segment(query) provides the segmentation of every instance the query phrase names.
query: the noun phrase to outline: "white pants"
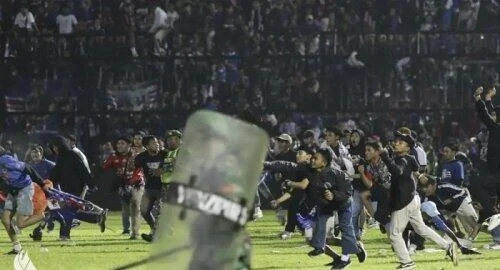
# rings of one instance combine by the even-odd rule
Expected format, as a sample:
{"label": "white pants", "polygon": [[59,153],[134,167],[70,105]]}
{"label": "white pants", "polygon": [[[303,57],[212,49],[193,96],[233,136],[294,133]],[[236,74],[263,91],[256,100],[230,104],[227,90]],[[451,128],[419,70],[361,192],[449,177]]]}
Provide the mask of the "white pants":
{"label": "white pants", "polygon": [[442,249],[446,249],[449,247],[449,243],[424,223],[420,209],[420,199],[417,194],[410,203],[402,209],[392,212],[391,219],[391,224],[389,236],[396,254],[400,263],[408,263],[412,261],[402,236],[402,234],[409,222],[417,234],[434,242],[439,245]]}

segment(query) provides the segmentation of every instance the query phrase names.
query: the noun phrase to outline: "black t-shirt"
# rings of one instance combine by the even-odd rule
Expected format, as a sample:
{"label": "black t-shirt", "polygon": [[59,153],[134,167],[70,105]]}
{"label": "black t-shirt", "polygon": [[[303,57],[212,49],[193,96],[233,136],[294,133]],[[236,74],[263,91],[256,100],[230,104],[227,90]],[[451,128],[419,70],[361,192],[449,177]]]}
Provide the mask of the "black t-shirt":
{"label": "black t-shirt", "polygon": [[148,153],[148,151],[146,151],[136,156],[135,160],[135,164],[136,168],[142,168],[143,170],[146,182],[145,187],[147,189],[161,189],[161,176],[153,176],[153,170],[160,168],[162,168],[165,157],[168,153],[164,151],[160,151],[157,155],[153,156]]}

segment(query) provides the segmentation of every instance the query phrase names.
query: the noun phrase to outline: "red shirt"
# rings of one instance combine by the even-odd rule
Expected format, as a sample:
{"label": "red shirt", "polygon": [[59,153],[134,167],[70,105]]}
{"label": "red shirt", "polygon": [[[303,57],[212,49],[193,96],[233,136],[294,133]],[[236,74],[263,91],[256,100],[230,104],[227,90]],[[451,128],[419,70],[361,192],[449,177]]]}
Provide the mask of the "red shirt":
{"label": "red shirt", "polygon": [[130,152],[124,155],[114,154],[107,158],[102,167],[104,170],[111,169],[116,169],[115,173],[117,177],[121,179],[124,184],[129,185],[133,185],[140,184],[144,183],[144,177],[143,173],[142,168],[135,168],[134,161],[136,154],[134,154],[132,150]]}

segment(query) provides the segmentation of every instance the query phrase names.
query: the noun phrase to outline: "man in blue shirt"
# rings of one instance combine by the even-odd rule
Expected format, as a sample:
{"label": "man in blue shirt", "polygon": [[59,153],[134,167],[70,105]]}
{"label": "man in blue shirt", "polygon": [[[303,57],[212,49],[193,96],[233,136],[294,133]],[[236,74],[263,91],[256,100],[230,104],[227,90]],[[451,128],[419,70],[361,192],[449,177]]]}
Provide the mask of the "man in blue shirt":
{"label": "man in blue shirt", "polygon": [[55,163],[44,158],[43,153],[43,148],[40,146],[35,146],[31,148],[30,153],[31,162],[30,163],[31,167],[39,174],[42,179],[49,179],[50,175],[51,172],[55,165]]}
{"label": "man in blue shirt", "polygon": [[444,145],[442,152],[444,161],[441,174],[441,179],[440,183],[449,183],[461,187],[463,184],[465,176],[463,163],[455,158],[459,149],[457,143],[449,142]]}
{"label": "man in blue shirt", "polygon": [[[33,183],[34,181],[43,188],[45,185],[42,180],[30,166],[23,162],[19,161],[12,156],[6,153],[5,149],[0,146],[0,179],[5,182],[8,192],[4,207],[4,211],[2,215],[2,222],[9,236],[13,245],[13,250],[7,254],[18,254],[21,250],[21,246],[16,234],[16,228],[24,228],[40,221],[40,218],[33,216],[33,197],[35,190]],[[16,214],[16,219],[11,218]]]}
{"label": "man in blue shirt", "polygon": [[441,223],[438,210],[446,210],[451,215],[456,215],[461,222],[468,234],[468,239],[473,240],[477,235],[481,226],[477,223],[478,219],[478,216],[472,204],[472,201],[465,188],[460,187],[449,183],[436,183],[434,179],[430,179],[425,183],[423,183],[423,191],[426,197],[424,202],[422,204],[422,211],[424,212],[430,217],[437,228],[444,231],[448,234],[443,228],[447,229],[445,224]]}

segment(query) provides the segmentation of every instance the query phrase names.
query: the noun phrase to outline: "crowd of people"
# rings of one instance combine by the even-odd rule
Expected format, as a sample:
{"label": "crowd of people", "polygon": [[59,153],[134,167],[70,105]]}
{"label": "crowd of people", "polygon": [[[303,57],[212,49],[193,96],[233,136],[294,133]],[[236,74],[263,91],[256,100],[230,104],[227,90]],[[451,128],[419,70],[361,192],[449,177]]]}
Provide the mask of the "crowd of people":
{"label": "crowd of people", "polygon": [[[167,1],[156,4],[144,1],[23,1],[11,0],[1,4],[2,54],[8,58],[2,68],[5,112],[24,113],[9,116],[0,123],[9,137],[24,137],[26,133],[42,136],[60,131],[66,134],[79,132],[85,146],[104,142],[123,126],[130,130],[151,129],[155,133],[180,126],[194,110],[205,108],[235,115],[248,108],[270,117],[275,116],[278,124],[290,122],[290,115],[331,117],[332,112],[360,110],[441,108],[446,109],[472,108],[467,90],[475,83],[498,80],[498,61],[491,57],[485,62],[477,60],[474,55],[500,53],[496,21],[483,19],[494,16],[498,9],[495,1],[447,1],[445,5],[434,1],[301,1],[297,2],[283,1]],[[147,56],[154,53],[169,56],[167,61],[127,60],[127,55]],[[166,114],[170,115],[169,123],[156,124]],[[424,22],[431,23],[434,27],[423,27]],[[462,30],[483,32],[467,33],[457,32]],[[458,57],[442,59],[442,55]],[[133,111],[127,114],[115,111]],[[452,31],[446,33],[433,30]]]}
{"label": "crowd of people", "polygon": [[[27,53],[45,57],[92,54],[100,56],[119,55],[164,55],[169,51],[195,55],[220,54],[262,54],[277,55],[288,52],[295,52],[303,55],[348,48],[350,33],[407,33],[456,30],[461,31],[498,31],[498,21],[488,19],[498,15],[500,6],[495,0],[401,1],[334,1],[328,0],[296,1],[192,1],[184,0],[168,1],[123,0],[119,1],[85,0],[72,1],[62,0],[43,1],[9,0],[2,4],[0,24],[0,29],[9,35],[6,56],[21,56]],[[333,41],[334,32],[343,40],[344,47]],[[462,39],[449,35],[444,42]],[[43,35],[42,39],[31,39],[36,34]],[[155,36],[152,42],[144,37],[149,35]],[[322,33],[327,33],[322,37],[318,35]],[[167,46],[162,44],[167,39]]]}
{"label": "crowd of people", "polygon": [[[355,254],[361,264],[368,257],[362,241],[366,219],[373,226],[379,225],[381,232],[388,235],[400,264],[397,269],[414,269],[415,265],[409,254],[425,248],[424,238],[429,239],[445,250],[454,264],[458,263],[457,251],[465,255],[479,254],[473,242],[481,231],[483,222],[489,222],[488,233],[492,234],[493,243],[484,247],[493,250],[500,250],[500,217],[498,213],[498,120],[499,106],[494,107],[495,87],[489,87],[485,93],[480,86],[473,94],[477,115],[474,121],[483,125],[477,136],[470,138],[468,134],[457,132],[442,133],[442,139],[437,146],[429,138],[429,131],[423,123],[396,123],[376,131],[369,126],[351,121],[340,122],[322,129],[307,129],[295,134],[289,126],[282,126],[281,135],[271,138],[271,145],[264,167],[265,174],[258,186],[259,199],[254,210],[254,220],[262,217],[261,204],[266,203],[275,208],[287,209],[285,229],[278,237],[285,240],[291,238],[297,230],[301,231],[313,249],[307,254],[312,257],[324,254],[332,257],[331,269],[343,269],[351,264],[350,254]],[[154,240],[162,198],[173,173],[176,157],[182,149],[182,132],[170,129],[161,137],[138,132],[115,137],[111,142],[105,144],[97,162],[98,168],[91,168],[85,155],[76,145],[76,136],[56,136],[47,146],[33,145],[23,155],[6,143],[1,148],[2,183],[5,188],[2,221],[13,244],[12,254],[18,254],[22,248],[17,238],[18,230],[39,223],[30,236],[36,241],[41,241],[44,228],[52,231],[55,220],[60,223],[60,241],[69,241],[71,229],[82,221],[99,224],[101,231],[105,231],[106,210],[84,199],[86,192],[93,190],[92,176],[98,178],[107,171],[111,171],[114,191],[118,193],[121,201],[123,234],[138,240],[141,215],[149,225],[151,232],[140,236],[149,243]],[[47,202],[45,196],[86,206],[79,208],[58,207],[45,209]],[[248,111],[238,117],[266,129],[270,129],[265,120]],[[330,245],[340,233],[340,255]],[[272,196],[262,196],[263,190]],[[413,127],[397,127],[403,124]]]}
{"label": "crowd of people", "polygon": [[[295,144],[290,135],[283,133],[275,139],[276,145],[264,165],[264,170],[270,174],[259,183],[259,190],[269,190],[273,195],[270,204],[273,208],[284,207],[287,211],[286,225],[283,232],[278,235],[282,240],[290,239],[296,231],[300,231],[312,248],[308,255],[312,257],[325,254],[332,258],[331,269],[343,269],[352,263],[349,254],[356,254],[360,263],[365,262],[367,255],[362,242],[365,223],[369,219],[370,226],[379,226],[382,233],[387,235],[400,264],[396,269],[414,269],[416,265],[409,254],[425,248],[424,239],[430,240],[446,251],[454,265],[458,264],[457,252],[467,255],[479,254],[473,243],[481,230],[491,233],[493,242],[483,248],[499,251],[500,216],[498,212],[499,160],[497,150],[500,106],[493,106],[492,99],[496,93],[495,88],[491,88],[485,93],[480,86],[473,94],[479,120],[486,127],[467,145],[463,145],[459,138],[452,136],[445,137],[437,150],[419,141],[418,132],[407,127],[399,127],[384,141],[379,135],[365,132],[357,127],[349,128],[334,126],[326,128],[319,136],[312,130],[305,130]],[[336,244],[342,248],[338,255],[331,247],[339,234]],[[257,209],[253,218],[259,219],[261,214]],[[487,231],[483,224],[488,221]]]}
{"label": "crowd of people", "polygon": [[[100,169],[94,170],[90,169],[86,156],[75,144],[75,136],[55,136],[47,146],[48,154],[42,145],[31,145],[24,157],[20,157],[7,145],[0,147],[0,165],[2,169],[0,188],[1,198],[2,221],[12,241],[13,249],[9,254],[18,254],[22,249],[17,237],[20,229],[39,223],[30,236],[35,241],[41,241],[45,227],[50,231],[54,229],[54,221],[58,221],[60,225],[59,241],[71,241],[71,229],[79,225],[81,221],[98,224],[102,233],[106,228],[107,210],[85,199],[86,194],[96,189],[97,185],[92,179],[103,177],[111,182],[112,190],[118,193],[121,198],[123,234],[130,236],[130,241],[141,237],[148,242],[152,241],[157,224],[161,199],[165,191],[165,184],[170,182],[182,135],[181,131],[171,130],[165,136],[166,144],[160,146],[159,141],[155,136],[137,133],[130,137],[122,136],[115,139],[110,153],[99,163]],[[139,234],[141,215],[151,228],[151,234]],[[111,172],[105,176],[106,171]]]}
{"label": "crowd of people", "polygon": [[[480,57],[500,54],[499,21],[490,19],[498,17],[500,6],[495,0],[351,1],[312,0],[240,1],[50,0],[9,0],[0,3],[0,47],[5,63],[0,67],[5,105],[0,110],[5,116],[0,123],[0,140],[10,163],[34,169],[14,189],[30,193],[31,180],[49,195],[69,199],[67,195],[50,193],[46,179],[94,210],[84,214],[68,211],[58,220],[45,216],[37,209],[35,218],[29,219],[20,210],[13,223],[7,218],[4,224],[8,229],[16,252],[20,249],[14,230],[42,221],[32,234],[34,240],[40,240],[44,227],[53,228],[53,220],[61,223],[60,239],[69,239],[73,221],[81,220],[105,226],[106,210],[81,198],[86,185],[92,187],[91,176],[98,177],[102,170],[116,170],[114,189],[121,195],[124,233],[137,240],[141,215],[147,222],[152,232],[141,236],[149,242],[153,239],[161,190],[173,166],[181,136],[177,131],[162,137],[164,130],[182,129],[188,116],[198,109],[216,110],[258,124],[274,138],[269,159],[298,163],[265,163],[273,172],[266,182],[274,193],[285,196],[270,202],[271,206],[288,209],[288,222],[280,237],[287,240],[298,226],[313,247],[311,257],[325,252],[334,258],[334,270],[350,264],[349,254],[357,254],[361,263],[366,257],[361,241],[363,222],[348,222],[368,213],[385,231],[394,233],[392,240],[403,270],[413,268],[399,237],[400,227],[383,226],[390,222],[408,223],[398,215],[389,215],[392,210],[407,211],[416,217],[420,203],[409,199],[410,186],[398,186],[407,197],[401,198],[400,205],[388,205],[384,198],[401,179],[416,177],[422,198],[438,197],[421,203],[421,207],[437,230],[446,234],[466,253],[473,253],[459,231],[437,212],[449,206],[442,194],[453,194],[451,204],[469,238],[474,239],[479,223],[495,212],[492,201],[481,201],[479,220],[470,208],[461,209],[461,202],[482,198],[484,186],[494,186],[495,168],[486,167],[486,149],[497,147],[487,143],[486,130],[495,126],[481,110],[472,113],[477,95],[471,96],[469,88],[487,82],[488,90],[499,83],[499,61]],[[54,165],[62,167],[57,149],[70,156],[84,176],[70,183],[51,175]],[[322,238],[330,232],[325,224],[334,209],[337,213],[344,251],[337,257]],[[418,221],[413,228],[415,232],[431,238],[455,258],[454,249]],[[406,145],[417,158],[419,173],[409,175],[410,165],[406,165],[404,175],[394,176],[402,165],[414,162],[405,156]],[[343,189],[338,192],[316,182],[302,181],[305,172],[315,180],[333,179],[330,187]],[[354,193],[346,186],[340,187],[343,177],[354,178]],[[408,248],[422,248],[422,242],[416,235],[404,232],[405,237],[417,238]],[[391,149],[394,140],[395,167],[381,142]],[[301,209],[299,200],[310,193],[322,198],[305,199],[307,207]],[[477,188],[478,175],[494,175]],[[495,243],[489,248],[498,249],[499,234],[493,230]],[[56,133],[67,136],[54,144],[52,138]],[[329,145],[333,152],[318,150]],[[478,115],[488,128],[480,127]],[[472,162],[461,160],[463,152]],[[455,182],[463,171],[463,182]],[[256,208],[256,219],[262,213]],[[495,95],[487,92],[487,100]],[[488,113],[495,114],[489,104]]]}

